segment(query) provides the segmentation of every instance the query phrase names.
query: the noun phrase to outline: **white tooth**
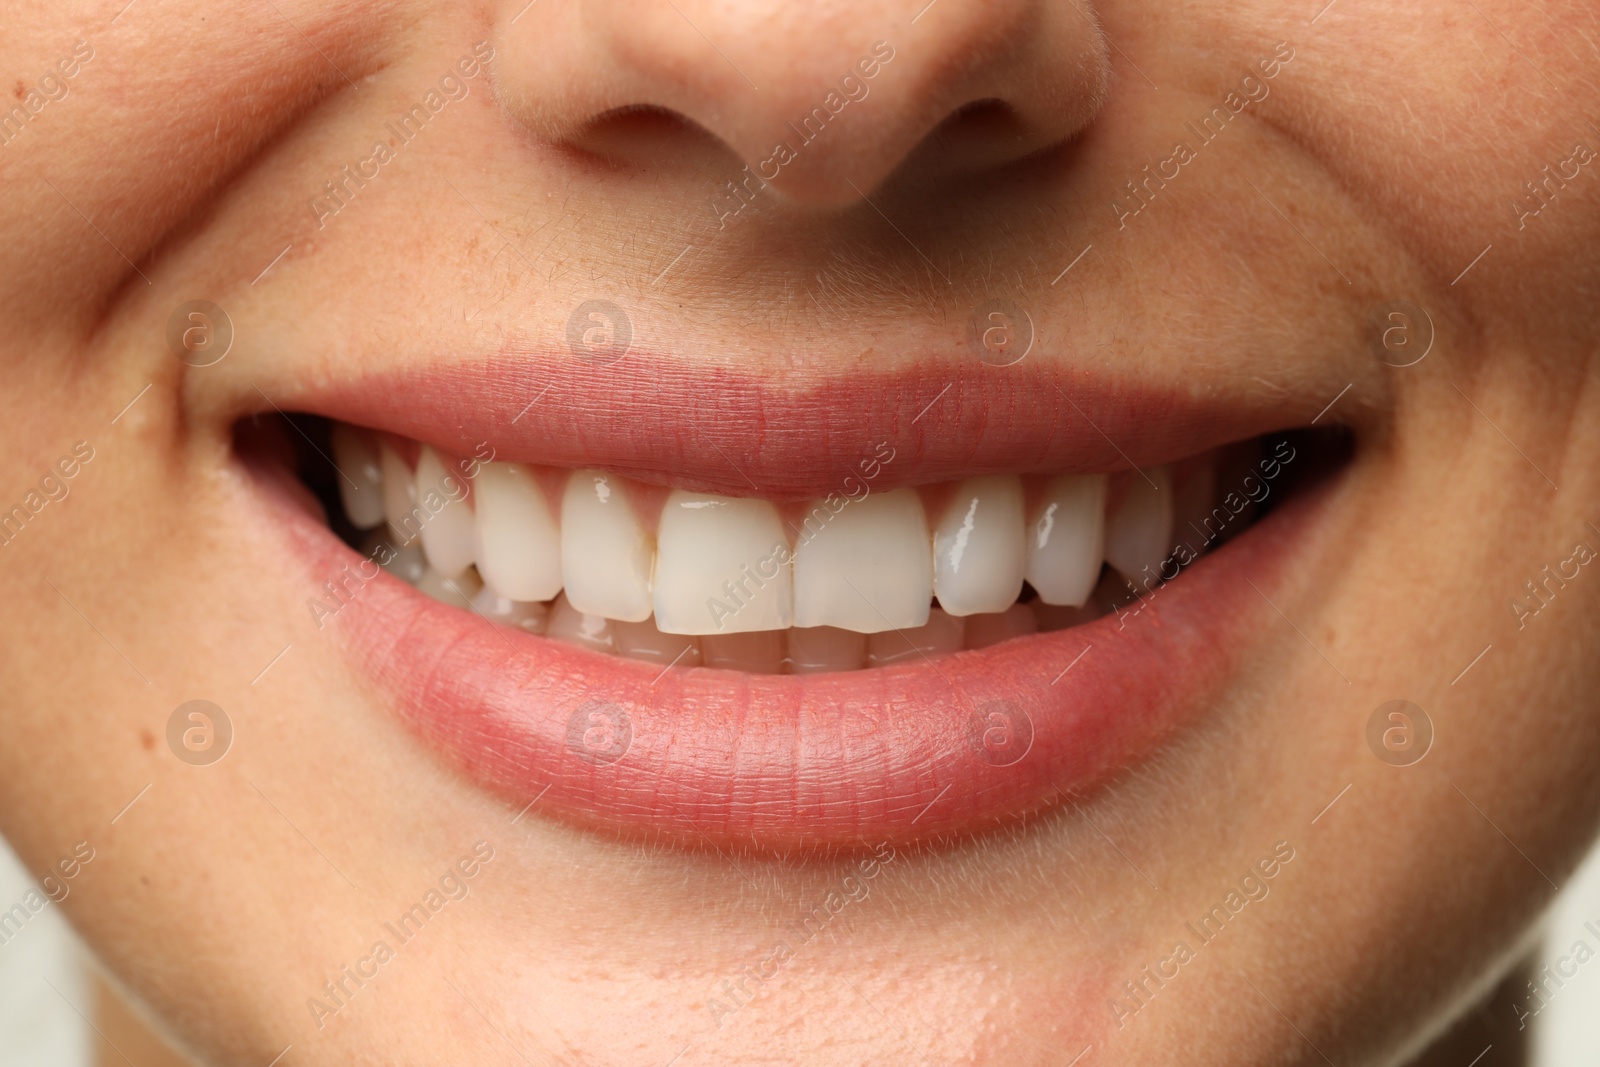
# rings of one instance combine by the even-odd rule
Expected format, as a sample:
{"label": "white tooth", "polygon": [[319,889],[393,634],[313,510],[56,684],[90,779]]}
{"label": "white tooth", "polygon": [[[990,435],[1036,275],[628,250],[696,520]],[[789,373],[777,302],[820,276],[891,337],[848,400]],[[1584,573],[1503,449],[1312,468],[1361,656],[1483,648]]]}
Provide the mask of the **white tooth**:
{"label": "white tooth", "polygon": [[481,583],[471,571],[455,577],[445,575],[432,567],[428,567],[417,584],[418,590],[439,602],[463,609],[469,609],[473,598],[481,590]]}
{"label": "white tooth", "polygon": [[789,628],[792,623],[792,576],[788,544],[777,509],[767,500],[732,498],[674,490],[667,499],[659,525],[653,587],[655,623],[663,632],[693,635],[738,633]]}
{"label": "white tooth", "polygon": [[481,465],[473,486],[476,509],[476,563],[485,583],[502,596],[519,601],[545,601],[553,599],[562,588],[560,533],[544,492],[532,470],[520,463],[490,462]]}
{"label": "white tooth", "polygon": [[546,603],[514,601],[498,595],[485,584],[473,598],[472,607],[477,613],[494,623],[536,634],[545,634],[550,610]]}
{"label": "white tooth", "polygon": [[420,449],[416,473],[416,492],[425,520],[420,533],[423,549],[431,565],[446,577],[457,577],[474,562],[476,534],[473,512],[466,499],[466,485],[463,478],[446,468],[432,448],[425,445]]}
{"label": "white tooth", "polygon": [[959,616],[1005,610],[1021,593],[1025,560],[1023,496],[1020,480],[1017,476],[984,476],[959,483],[934,533],[934,592],[946,613]]}
{"label": "white tooth", "polygon": [[1107,517],[1105,559],[1122,575],[1139,584],[1154,585],[1159,579],[1160,564],[1168,557],[1171,546],[1173,515],[1173,497],[1171,477],[1166,467],[1162,466],[1131,474],[1126,485],[1126,493],[1119,507]]}
{"label": "white tooth", "polygon": [[964,645],[964,620],[935,608],[924,626],[902,631],[888,631],[868,636],[867,657],[868,666],[877,667],[898,663],[922,660],[959,651]]}
{"label": "white tooth", "polygon": [[867,639],[866,635],[848,630],[825,627],[797,627],[787,631],[787,658],[791,671],[796,674],[807,674],[860,669],[864,665]]}
{"label": "white tooth", "polygon": [[1106,475],[1060,475],[1048,483],[1035,521],[1027,532],[1027,560],[1025,576],[1046,604],[1082,606],[1098,579],[1104,557]]}
{"label": "white tooth", "polygon": [[933,567],[929,532],[920,498],[914,490],[900,489],[885,493],[875,493],[849,503],[836,514],[821,506],[811,514],[829,517],[816,526],[809,520],[798,535],[794,561],[794,626],[803,627],[832,626],[864,633],[920,626],[927,621],[933,585]]}
{"label": "white tooth", "polygon": [[783,668],[785,633],[778,630],[707,635],[699,639],[706,666],[756,673],[778,673]]}
{"label": "white tooth", "polygon": [[649,661],[665,666],[686,667],[699,666],[702,661],[699,639],[691,636],[667,634],[659,630],[650,618],[639,622],[617,621],[611,623],[617,655],[625,657]]}
{"label": "white tooth", "polygon": [[565,490],[561,514],[562,578],[567,597],[579,610],[617,620],[639,623],[649,618],[653,610],[650,582],[655,550],[638,518],[623,483],[616,476],[596,471],[578,471],[572,475]]}
{"label": "white tooth", "polygon": [[965,620],[964,647],[968,649],[981,649],[1016,637],[1037,633],[1040,623],[1028,604],[1017,603],[1000,613],[969,616]]}
{"label": "white tooth", "polygon": [[548,637],[609,654],[615,650],[615,638],[608,620],[602,617],[578,612],[563,595],[556,599],[551,610],[546,632]]}
{"label": "white tooth", "polygon": [[392,537],[397,545],[409,545],[416,539],[419,517],[416,511],[416,492],[412,473],[398,453],[385,442],[380,447],[380,465],[382,474],[384,514]]}
{"label": "white tooth", "polygon": [[379,450],[370,433],[344,423],[334,423],[331,433],[331,447],[338,474],[339,488],[347,519],[358,529],[370,529],[382,523],[385,516],[382,469]]}

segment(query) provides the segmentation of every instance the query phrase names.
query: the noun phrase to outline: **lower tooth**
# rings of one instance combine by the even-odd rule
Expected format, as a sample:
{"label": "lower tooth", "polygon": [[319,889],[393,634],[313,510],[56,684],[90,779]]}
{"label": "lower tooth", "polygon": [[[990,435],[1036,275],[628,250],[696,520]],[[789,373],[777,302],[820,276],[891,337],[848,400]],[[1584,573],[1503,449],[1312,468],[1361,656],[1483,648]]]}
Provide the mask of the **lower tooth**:
{"label": "lower tooth", "polygon": [[1038,620],[1027,604],[1017,603],[1001,613],[968,616],[965,620],[965,648],[970,649],[980,649],[1017,637],[1036,633],[1040,628]]}
{"label": "lower tooth", "polygon": [[[427,570],[427,563],[421,548],[415,544],[401,547],[394,546],[385,534],[375,533],[368,538],[365,551],[369,558],[381,558],[386,554],[388,562],[381,564],[386,571],[410,585],[417,586]],[[379,545],[387,547],[387,553],[380,550]]]}
{"label": "lower tooth", "polygon": [[1125,495],[1114,513],[1108,515],[1105,539],[1105,559],[1121,574],[1137,583],[1157,584],[1161,565],[1171,551],[1173,512],[1172,480],[1167,468],[1161,465],[1143,472],[1135,471],[1127,478]]}
{"label": "lower tooth", "polygon": [[1038,625],[1038,629],[1043,632],[1053,632],[1093,621],[1104,615],[1107,610],[1092,597],[1083,607],[1064,605],[1050,605],[1037,600],[1026,606],[1031,608]]}
{"label": "lower tooth", "polygon": [[616,644],[611,622],[603,617],[581,613],[574,608],[563,594],[556,599],[552,608],[546,632],[548,637],[601,652],[614,653]]}
{"label": "lower tooth", "polygon": [[615,639],[615,653],[624,657],[680,667],[699,666],[702,661],[698,638],[690,636],[663,633],[656,626],[652,617],[641,622],[613,621],[610,626]]}
{"label": "lower tooth", "polygon": [[762,631],[702,636],[700,640],[702,655],[707,666],[756,673],[780,673],[784,659],[784,630]]}
{"label": "lower tooth", "polygon": [[867,644],[867,666],[879,667],[952,653],[962,649],[964,640],[964,618],[951,615],[940,609],[933,609],[925,626],[899,631],[888,631],[870,635]]}
{"label": "lower tooth", "polygon": [[794,674],[807,674],[855,670],[865,665],[867,639],[865,634],[832,627],[798,627],[787,631],[787,657],[790,669]]}
{"label": "lower tooth", "polygon": [[494,623],[541,635],[546,632],[550,613],[549,605],[541,602],[514,601],[500,596],[485,585],[473,598],[472,607],[477,613]]}
{"label": "lower tooth", "polygon": [[455,578],[447,576],[429,566],[416,584],[419,591],[439,602],[466,610],[470,609],[473,597],[482,589],[481,582],[471,570]]}

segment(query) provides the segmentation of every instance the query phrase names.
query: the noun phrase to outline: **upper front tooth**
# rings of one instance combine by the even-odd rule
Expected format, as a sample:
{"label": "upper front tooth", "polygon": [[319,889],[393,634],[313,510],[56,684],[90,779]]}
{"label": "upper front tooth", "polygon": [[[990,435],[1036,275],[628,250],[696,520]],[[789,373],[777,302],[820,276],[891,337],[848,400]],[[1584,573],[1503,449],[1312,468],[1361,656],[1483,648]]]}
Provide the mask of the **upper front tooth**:
{"label": "upper front tooth", "polygon": [[554,598],[562,587],[561,536],[543,490],[531,470],[522,464],[491,462],[482,465],[473,485],[476,504],[476,563],[485,583],[500,595],[515,601],[545,601]]}
{"label": "upper front tooth", "polygon": [[809,515],[799,539],[794,558],[794,625],[798,627],[830,626],[866,633],[921,626],[927,621],[934,580],[929,533],[920,497],[914,490],[902,489],[871,495],[848,503],[836,514],[820,504],[810,515],[822,517],[815,530]]}
{"label": "upper front tooth", "polygon": [[423,549],[431,565],[445,577],[456,578],[474,562],[476,534],[473,512],[466,499],[466,486],[460,477],[448,470],[431,447],[424,445],[420,450],[416,474],[417,495],[424,514],[421,536]]}
{"label": "upper front tooth", "polygon": [[562,578],[568,599],[577,610],[627,622],[643,622],[653,611],[650,581],[655,551],[618,478],[598,471],[578,471],[569,479],[563,500],[561,520]]}
{"label": "upper front tooth", "polygon": [[749,498],[732,498],[674,490],[667,498],[658,529],[653,601],[657,626],[662,632],[699,635],[789,628],[793,621],[791,555],[778,511],[771,502]]}
{"label": "upper front tooth", "polygon": [[1061,475],[1048,482],[1036,521],[1028,532],[1026,577],[1046,604],[1082,606],[1095,586],[1104,559],[1106,475]]}
{"label": "upper front tooth", "polygon": [[417,536],[416,493],[412,472],[395,450],[384,442],[380,447],[380,465],[382,474],[384,513],[392,536],[398,545],[409,545]]}
{"label": "upper front tooth", "polygon": [[1107,518],[1105,558],[1117,571],[1130,580],[1138,579],[1148,570],[1148,581],[1154,581],[1171,547],[1173,516],[1173,497],[1171,476],[1164,465],[1141,472],[1137,471],[1127,481],[1126,494],[1119,507]]}
{"label": "upper front tooth", "polygon": [[338,480],[341,497],[347,518],[356,528],[364,530],[376,527],[385,518],[381,460],[378,448],[370,433],[344,423],[334,423],[331,433],[333,460],[340,475]]}
{"label": "upper front tooth", "polygon": [[1025,553],[1023,494],[1018,476],[984,476],[960,482],[934,534],[934,592],[942,609],[953,616],[1004,611],[1020,594],[1024,575]]}

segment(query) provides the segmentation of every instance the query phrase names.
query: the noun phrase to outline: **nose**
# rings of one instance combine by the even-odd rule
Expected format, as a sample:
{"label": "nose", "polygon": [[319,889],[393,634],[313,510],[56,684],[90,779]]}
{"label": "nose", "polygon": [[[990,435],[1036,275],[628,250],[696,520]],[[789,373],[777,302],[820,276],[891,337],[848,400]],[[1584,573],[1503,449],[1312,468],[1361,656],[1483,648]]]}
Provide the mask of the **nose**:
{"label": "nose", "polygon": [[778,192],[807,205],[838,206],[858,201],[901,167],[926,175],[999,167],[1068,139],[1090,122],[1106,96],[1109,69],[1105,44],[1087,0],[936,0],[917,10],[924,0],[811,0],[801,3],[748,0],[534,0],[503,0],[497,22],[496,90],[511,113],[535,136],[553,144],[580,145],[601,130],[608,146],[647,166],[706,143],[686,130],[663,141],[658,123],[649,136],[632,134],[639,116],[666,113],[704,129]]}

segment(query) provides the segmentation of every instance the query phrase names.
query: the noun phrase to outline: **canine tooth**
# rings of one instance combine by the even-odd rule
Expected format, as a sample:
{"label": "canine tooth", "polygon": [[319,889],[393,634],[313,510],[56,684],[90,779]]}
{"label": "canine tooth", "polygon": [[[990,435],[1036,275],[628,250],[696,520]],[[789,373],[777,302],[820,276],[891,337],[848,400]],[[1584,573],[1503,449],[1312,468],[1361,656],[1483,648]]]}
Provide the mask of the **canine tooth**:
{"label": "canine tooth", "polygon": [[639,622],[613,621],[611,627],[615,640],[616,653],[624,657],[680,667],[699,666],[702,661],[699,639],[691,636],[662,633],[650,618]]}
{"label": "canine tooth", "polygon": [[484,581],[500,595],[517,601],[548,601],[562,589],[560,534],[545,495],[531,469],[521,464],[501,462],[483,463],[473,484],[476,507],[476,562]]}
{"label": "canine tooth", "polygon": [[933,585],[933,568],[929,531],[920,498],[913,489],[902,489],[872,494],[849,503],[814,530],[809,527],[800,535],[794,558],[794,624],[799,627],[831,626],[863,633],[922,626],[927,620]]}
{"label": "canine tooth", "polygon": [[334,461],[341,476],[337,479],[346,516],[352,525],[363,530],[374,528],[385,520],[382,467],[379,450],[371,434],[344,423],[334,423],[331,433],[331,447]]}
{"label": "canine tooth", "polygon": [[1087,599],[1098,578],[1104,558],[1106,475],[1061,475],[1049,481],[1036,519],[1027,532],[1026,577],[1046,604],[1081,606]]}
{"label": "canine tooth", "polygon": [[653,586],[655,624],[664,632],[695,635],[726,634],[789,628],[793,619],[791,554],[777,509],[769,501],[747,498],[732,498],[674,490],[668,497],[659,524]]}
{"label": "canine tooth", "polygon": [[1039,628],[1038,620],[1028,605],[1017,603],[1000,613],[972,615],[965,619],[964,640],[966,649],[980,649],[1017,637],[1036,633]]}
{"label": "canine tooth", "polygon": [[1167,557],[1171,548],[1173,513],[1172,481],[1168,468],[1161,466],[1132,474],[1127,482],[1125,495],[1120,505],[1107,519],[1105,539],[1105,559],[1121,574],[1134,582],[1154,584],[1158,579],[1160,565]]}
{"label": "canine tooth", "polygon": [[577,471],[568,481],[563,499],[561,517],[561,574],[567,596],[579,610],[626,622],[642,622],[652,616],[651,574],[655,551],[618,477],[597,471]]}
{"label": "canine tooth", "polygon": [[959,616],[1002,611],[1018,598],[1023,580],[1025,551],[1023,497],[1020,479],[1015,476],[986,476],[965,480],[957,485],[952,498],[934,532],[934,592],[946,613]]}
{"label": "canine tooth", "polygon": [[416,536],[416,495],[414,479],[410,469],[396,451],[386,443],[381,443],[379,447],[383,487],[384,512],[392,538],[398,546],[410,545]]}
{"label": "canine tooth", "polygon": [[514,601],[499,595],[485,584],[473,598],[471,606],[476,612],[492,622],[536,634],[545,634],[551,609],[547,603]]}
{"label": "canine tooth", "polygon": [[921,660],[955,652],[963,648],[964,634],[964,619],[936,609],[931,611],[928,622],[921,627],[900,631],[888,631],[868,636],[867,645],[867,661],[869,667],[879,667],[902,662]]}
{"label": "canine tooth", "polygon": [[380,544],[388,546],[387,562],[380,564],[388,573],[415,587],[421,580],[427,568],[426,559],[420,547],[414,544],[409,546],[394,546],[386,534],[373,532],[365,543],[365,550],[369,558],[382,558],[376,554]]}
{"label": "canine tooth", "polygon": [[480,580],[470,570],[459,576],[447,576],[430,566],[425,571],[417,585],[419,591],[436,600],[454,607],[469,609],[473,598],[482,588]]}
{"label": "canine tooth", "polygon": [[604,617],[578,612],[563,595],[556,599],[551,610],[546,632],[548,637],[609,654],[615,650],[615,637],[609,621]]}
{"label": "canine tooth", "polygon": [[865,634],[828,626],[791,628],[787,633],[787,659],[791,671],[796,674],[807,674],[860,669],[865,663],[867,638]]}
{"label": "canine tooth", "polygon": [[701,650],[707,666],[756,673],[778,673],[783,668],[785,633],[779,630],[762,631],[707,635],[700,638]]}
{"label": "canine tooth", "polygon": [[431,565],[445,576],[454,577],[465,571],[474,561],[476,536],[473,512],[466,499],[466,486],[463,479],[449,470],[431,447],[425,445],[420,449],[416,473],[416,493],[426,518],[419,532],[423,549]]}

